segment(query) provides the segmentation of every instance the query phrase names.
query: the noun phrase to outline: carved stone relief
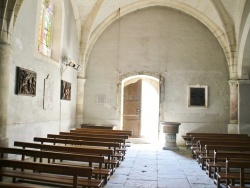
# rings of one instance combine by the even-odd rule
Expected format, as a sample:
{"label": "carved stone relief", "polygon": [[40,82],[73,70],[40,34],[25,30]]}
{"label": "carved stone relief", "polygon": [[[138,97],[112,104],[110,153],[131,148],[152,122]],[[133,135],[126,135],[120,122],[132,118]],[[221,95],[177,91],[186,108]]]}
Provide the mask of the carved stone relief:
{"label": "carved stone relief", "polygon": [[71,100],[71,83],[67,82],[63,80],[61,80],[61,99],[66,100]]}
{"label": "carved stone relief", "polygon": [[16,85],[17,85],[16,94],[21,95],[35,96],[36,94],[36,82],[37,76],[36,72],[32,71],[19,67],[17,67],[17,78],[16,82],[17,80]]}

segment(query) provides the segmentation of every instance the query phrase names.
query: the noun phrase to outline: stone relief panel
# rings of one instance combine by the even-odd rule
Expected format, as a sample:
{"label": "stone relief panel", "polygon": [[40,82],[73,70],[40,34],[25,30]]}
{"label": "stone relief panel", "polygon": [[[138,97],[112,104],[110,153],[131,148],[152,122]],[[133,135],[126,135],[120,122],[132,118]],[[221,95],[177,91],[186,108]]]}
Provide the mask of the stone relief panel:
{"label": "stone relief panel", "polygon": [[68,81],[61,80],[61,99],[64,100],[71,100],[71,83],[67,82]]}
{"label": "stone relief panel", "polygon": [[20,68],[22,67],[17,67],[17,71],[16,86],[16,94],[19,95],[35,96],[36,94],[36,84],[37,76],[36,72],[28,70],[29,69]]}

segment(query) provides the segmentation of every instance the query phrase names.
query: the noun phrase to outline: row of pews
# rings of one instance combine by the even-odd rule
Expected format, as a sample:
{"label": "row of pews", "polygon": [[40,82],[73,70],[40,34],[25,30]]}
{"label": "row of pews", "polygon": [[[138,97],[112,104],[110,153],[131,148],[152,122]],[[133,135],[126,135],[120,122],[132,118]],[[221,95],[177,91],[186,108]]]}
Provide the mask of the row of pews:
{"label": "row of pews", "polygon": [[[70,130],[70,132],[61,132],[58,134],[48,134],[46,138],[42,137],[34,137],[34,142],[26,142],[14,141],[14,147],[0,147],[0,187],[29,187],[37,187],[36,184],[47,185],[51,185],[59,187],[93,187],[95,188],[104,187],[107,183],[109,179],[125,158],[126,152],[126,140],[132,135],[132,131],[100,129],[78,128],[74,130]],[[24,185],[23,183],[28,183],[28,186]],[[9,180],[11,177],[12,183]]]}
{"label": "row of pews", "polygon": [[191,149],[192,158],[196,159],[202,170],[206,171],[206,174],[213,179],[214,182],[217,186],[217,188],[241,188],[250,187],[250,137],[246,134],[231,134],[209,133],[187,133],[181,137],[186,141],[186,147]]}

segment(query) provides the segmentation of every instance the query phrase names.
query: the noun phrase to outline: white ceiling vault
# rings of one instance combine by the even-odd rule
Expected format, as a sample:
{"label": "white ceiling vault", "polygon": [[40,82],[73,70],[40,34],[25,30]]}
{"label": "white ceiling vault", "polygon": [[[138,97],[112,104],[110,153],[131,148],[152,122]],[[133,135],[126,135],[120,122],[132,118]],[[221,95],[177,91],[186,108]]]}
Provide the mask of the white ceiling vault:
{"label": "white ceiling vault", "polygon": [[[235,60],[237,56],[235,52],[237,52],[237,46],[239,38],[240,23],[246,0],[71,0],[78,28],[79,41],[81,45],[80,50],[80,63],[84,66],[86,66],[90,52],[94,44],[103,31],[112,23],[121,17],[136,10],[152,6],[163,6],[173,8],[184,12],[192,16],[206,25],[215,36],[217,38],[223,49],[227,59],[229,67],[230,77],[234,77],[236,73],[235,68],[237,64]],[[84,77],[85,73],[83,71],[82,76]]]}

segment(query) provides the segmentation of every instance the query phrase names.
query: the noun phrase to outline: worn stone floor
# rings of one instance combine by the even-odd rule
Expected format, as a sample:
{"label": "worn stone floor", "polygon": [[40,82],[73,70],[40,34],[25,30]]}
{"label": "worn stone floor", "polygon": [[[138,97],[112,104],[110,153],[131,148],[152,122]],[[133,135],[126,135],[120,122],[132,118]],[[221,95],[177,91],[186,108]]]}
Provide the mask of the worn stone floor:
{"label": "worn stone floor", "polygon": [[191,151],[183,147],[179,147],[179,150],[175,151],[167,150],[162,150],[162,147],[156,145],[148,144],[131,144],[131,147],[128,147],[126,158],[110,179],[105,187],[106,188],[216,188],[216,186],[213,182],[213,180],[206,175],[205,171],[201,170],[196,160],[192,159],[191,155]]}

